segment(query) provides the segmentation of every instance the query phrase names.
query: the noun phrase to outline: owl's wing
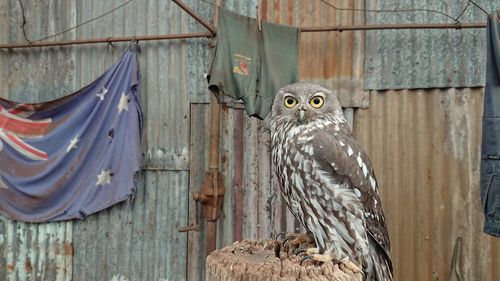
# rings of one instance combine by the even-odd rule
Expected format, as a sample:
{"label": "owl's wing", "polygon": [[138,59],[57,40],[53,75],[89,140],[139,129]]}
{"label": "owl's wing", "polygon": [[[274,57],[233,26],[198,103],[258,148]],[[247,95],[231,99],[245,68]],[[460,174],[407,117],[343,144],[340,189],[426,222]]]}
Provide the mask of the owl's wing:
{"label": "owl's wing", "polygon": [[319,130],[312,141],[315,155],[319,155],[318,160],[325,171],[331,171],[338,176],[347,178],[352,185],[352,188],[357,188],[361,194],[360,199],[363,204],[366,227],[369,234],[389,257],[390,247],[390,242],[383,212],[378,192],[378,188],[371,162],[363,149],[350,133],[348,128],[342,128],[334,133],[328,130]]}

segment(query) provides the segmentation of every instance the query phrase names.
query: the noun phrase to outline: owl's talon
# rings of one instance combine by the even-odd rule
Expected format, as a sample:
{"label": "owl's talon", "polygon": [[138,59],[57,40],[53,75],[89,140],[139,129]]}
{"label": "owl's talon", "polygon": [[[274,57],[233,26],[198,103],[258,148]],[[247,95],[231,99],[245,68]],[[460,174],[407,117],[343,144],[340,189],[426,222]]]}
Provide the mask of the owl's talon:
{"label": "owl's talon", "polygon": [[[320,254],[318,248],[309,248],[305,250],[305,251],[307,259],[308,259],[312,260],[313,262],[322,264],[322,263],[334,261],[335,259],[333,252],[327,252],[323,254]],[[301,262],[305,261],[306,259],[303,259]]]}
{"label": "owl's talon", "polygon": [[322,263],[326,260],[319,260],[318,257],[320,256],[324,256],[319,254],[319,249],[315,247],[308,247],[310,248],[306,248],[302,249],[302,252],[306,254],[305,255],[301,260],[300,265],[302,265],[305,261],[310,260],[314,262],[312,263],[318,262]]}
{"label": "owl's talon", "polygon": [[[279,233],[276,237],[277,243],[275,247],[275,253],[276,257],[279,257],[279,253],[282,251],[288,254],[292,253],[294,254],[303,252],[304,250],[314,245],[314,239],[311,234],[291,233]],[[279,241],[279,238],[283,237],[284,236],[283,240]]]}
{"label": "owl's talon", "polygon": [[286,232],[281,232],[277,234],[275,240],[276,241],[274,249],[275,255],[275,257],[280,257],[280,253],[283,247],[283,241],[280,241],[280,239],[281,237],[286,238],[287,234]]}
{"label": "owl's talon", "polygon": [[339,264],[339,268],[343,269],[345,271],[346,268],[354,273],[362,273],[362,270],[347,257],[343,259],[337,264]]}
{"label": "owl's talon", "polygon": [[300,263],[301,267],[305,261],[313,259],[312,258],[312,256],[307,255],[305,256],[301,259]]}
{"label": "owl's talon", "polygon": [[293,252],[293,254],[297,256],[301,254],[306,252],[308,248],[303,246],[299,246],[301,247],[297,247]]}
{"label": "owl's talon", "polygon": [[339,261],[335,257],[334,253],[330,251],[323,254],[319,254],[319,248],[309,248],[305,250],[306,256],[301,260],[300,264],[302,265],[304,261],[308,260],[312,260],[314,262],[319,263],[332,262],[339,265],[339,268],[346,272],[348,270],[354,273],[362,273],[362,270],[347,257]]}
{"label": "owl's talon", "polygon": [[275,240],[278,241],[279,241],[281,236],[284,236],[286,239],[287,235],[287,232],[281,232],[277,234]]}

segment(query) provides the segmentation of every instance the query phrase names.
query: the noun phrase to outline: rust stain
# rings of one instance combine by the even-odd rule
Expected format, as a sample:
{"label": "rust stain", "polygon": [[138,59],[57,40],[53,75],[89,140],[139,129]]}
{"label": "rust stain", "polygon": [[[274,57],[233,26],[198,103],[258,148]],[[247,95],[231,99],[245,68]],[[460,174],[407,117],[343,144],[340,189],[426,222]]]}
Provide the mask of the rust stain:
{"label": "rust stain", "polygon": [[261,2],[260,9],[262,20],[267,21],[268,21],[268,4],[266,0],[264,0]]}
{"label": "rust stain", "polygon": [[70,256],[74,256],[74,248],[72,243],[65,243],[64,246],[64,251],[65,255]]}
{"label": "rust stain", "polygon": [[287,9],[288,7],[287,16],[287,20],[286,24],[291,25],[295,24],[294,23],[294,17],[293,17],[295,9],[293,1],[288,1]]}
{"label": "rust stain", "polygon": [[7,271],[9,272],[13,272],[15,270],[16,266],[15,264],[7,264]]}
{"label": "rust stain", "polygon": [[29,272],[33,271],[33,266],[32,268],[31,260],[28,258],[25,262],[25,269],[28,273]]}
{"label": "rust stain", "polygon": [[280,16],[280,1],[278,0],[274,0],[274,4],[273,2],[275,8],[274,13],[274,22],[279,23],[281,23]]}

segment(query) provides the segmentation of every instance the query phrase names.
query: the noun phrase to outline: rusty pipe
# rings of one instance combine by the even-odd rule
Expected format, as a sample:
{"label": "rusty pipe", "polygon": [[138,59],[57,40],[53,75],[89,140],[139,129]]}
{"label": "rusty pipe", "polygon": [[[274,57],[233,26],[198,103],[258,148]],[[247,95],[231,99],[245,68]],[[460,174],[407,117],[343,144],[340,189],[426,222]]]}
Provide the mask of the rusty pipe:
{"label": "rusty pipe", "polygon": [[[215,196],[211,200],[217,200],[219,192],[219,187],[217,186],[219,181],[219,170],[220,136],[220,119],[221,105],[216,96],[212,92],[210,106],[210,137],[209,160],[209,171],[212,175],[216,174],[216,178],[213,192]],[[216,249],[217,229],[217,217],[213,220],[206,220],[206,231],[205,252],[207,256]],[[213,21],[215,25],[217,25],[218,11],[216,8]],[[216,5],[222,5],[222,0],[216,0]],[[216,201],[211,203],[216,206]]]}
{"label": "rusty pipe", "polygon": [[89,44],[104,43],[123,42],[140,41],[163,40],[181,39],[198,38],[207,38],[212,36],[209,32],[198,32],[196,33],[183,33],[179,34],[159,35],[144,35],[138,36],[116,37],[99,38],[89,39],[74,40],[52,41],[46,41],[36,42],[31,44],[23,43],[18,43],[0,44],[0,49],[30,48],[73,45]]}
{"label": "rusty pipe", "polygon": [[300,30],[302,32],[323,32],[336,31],[340,32],[345,31],[376,30],[413,29],[464,29],[485,28],[487,23],[431,23],[429,24],[380,24],[358,25],[349,25],[325,26],[301,27]]}
{"label": "rusty pipe", "polygon": [[220,134],[220,116],[221,106],[216,97],[212,94],[211,99],[210,110],[211,114],[210,131],[210,138],[209,161],[209,167],[208,165],[210,171],[217,171],[219,168],[219,156]]}
{"label": "rusty pipe", "polygon": [[[206,37],[211,37],[214,33],[204,32],[199,32],[197,33],[190,33],[163,35],[146,35],[122,37],[116,37],[100,38],[76,40],[51,41],[47,42],[38,42],[30,44],[24,43],[14,43],[0,44],[0,49],[30,48],[43,47],[73,45],[102,43],[125,42],[134,40],[141,41],[159,40],[182,39]],[[435,24],[382,24],[360,25],[348,25],[305,27],[300,28],[300,32],[340,32],[344,31],[375,30],[406,29],[466,29],[485,28],[487,23],[449,23],[441,24],[437,23]]]}

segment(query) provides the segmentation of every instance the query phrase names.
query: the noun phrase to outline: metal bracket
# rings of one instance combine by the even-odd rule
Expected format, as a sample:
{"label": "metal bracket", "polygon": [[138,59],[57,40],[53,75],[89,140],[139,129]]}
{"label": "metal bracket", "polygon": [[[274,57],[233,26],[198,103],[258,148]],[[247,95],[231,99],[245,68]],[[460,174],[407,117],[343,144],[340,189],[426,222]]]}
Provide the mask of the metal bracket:
{"label": "metal bracket", "polygon": [[205,179],[200,190],[200,192],[193,194],[193,199],[198,203],[202,203],[204,210],[204,217],[209,221],[216,221],[220,215],[220,212],[225,192],[225,188],[222,177],[220,173],[216,171],[208,171],[206,175]]}
{"label": "metal bracket", "polygon": [[195,208],[195,222],[190,224],[190,225],[183,227],[177,227],[178,232],[185,232],[194,231],[198,232],[200,231],[199,214],[199,205],[200,204],[196,203]]}
{"label": "metal bracket", "polygon": [[195,223],[190,224],[189,226],[183,227],[179,227],[176,229],[180,232],[200,231],[199,214],[199,208],[202,204],[204,211],[204,216],[206,220],[214,222],[219,218],[223,200],[225,192],[225,188],[221,174],[216,171],[208,171],[206,176],[199,192],[193,194],[192,198],[196,203]]}

